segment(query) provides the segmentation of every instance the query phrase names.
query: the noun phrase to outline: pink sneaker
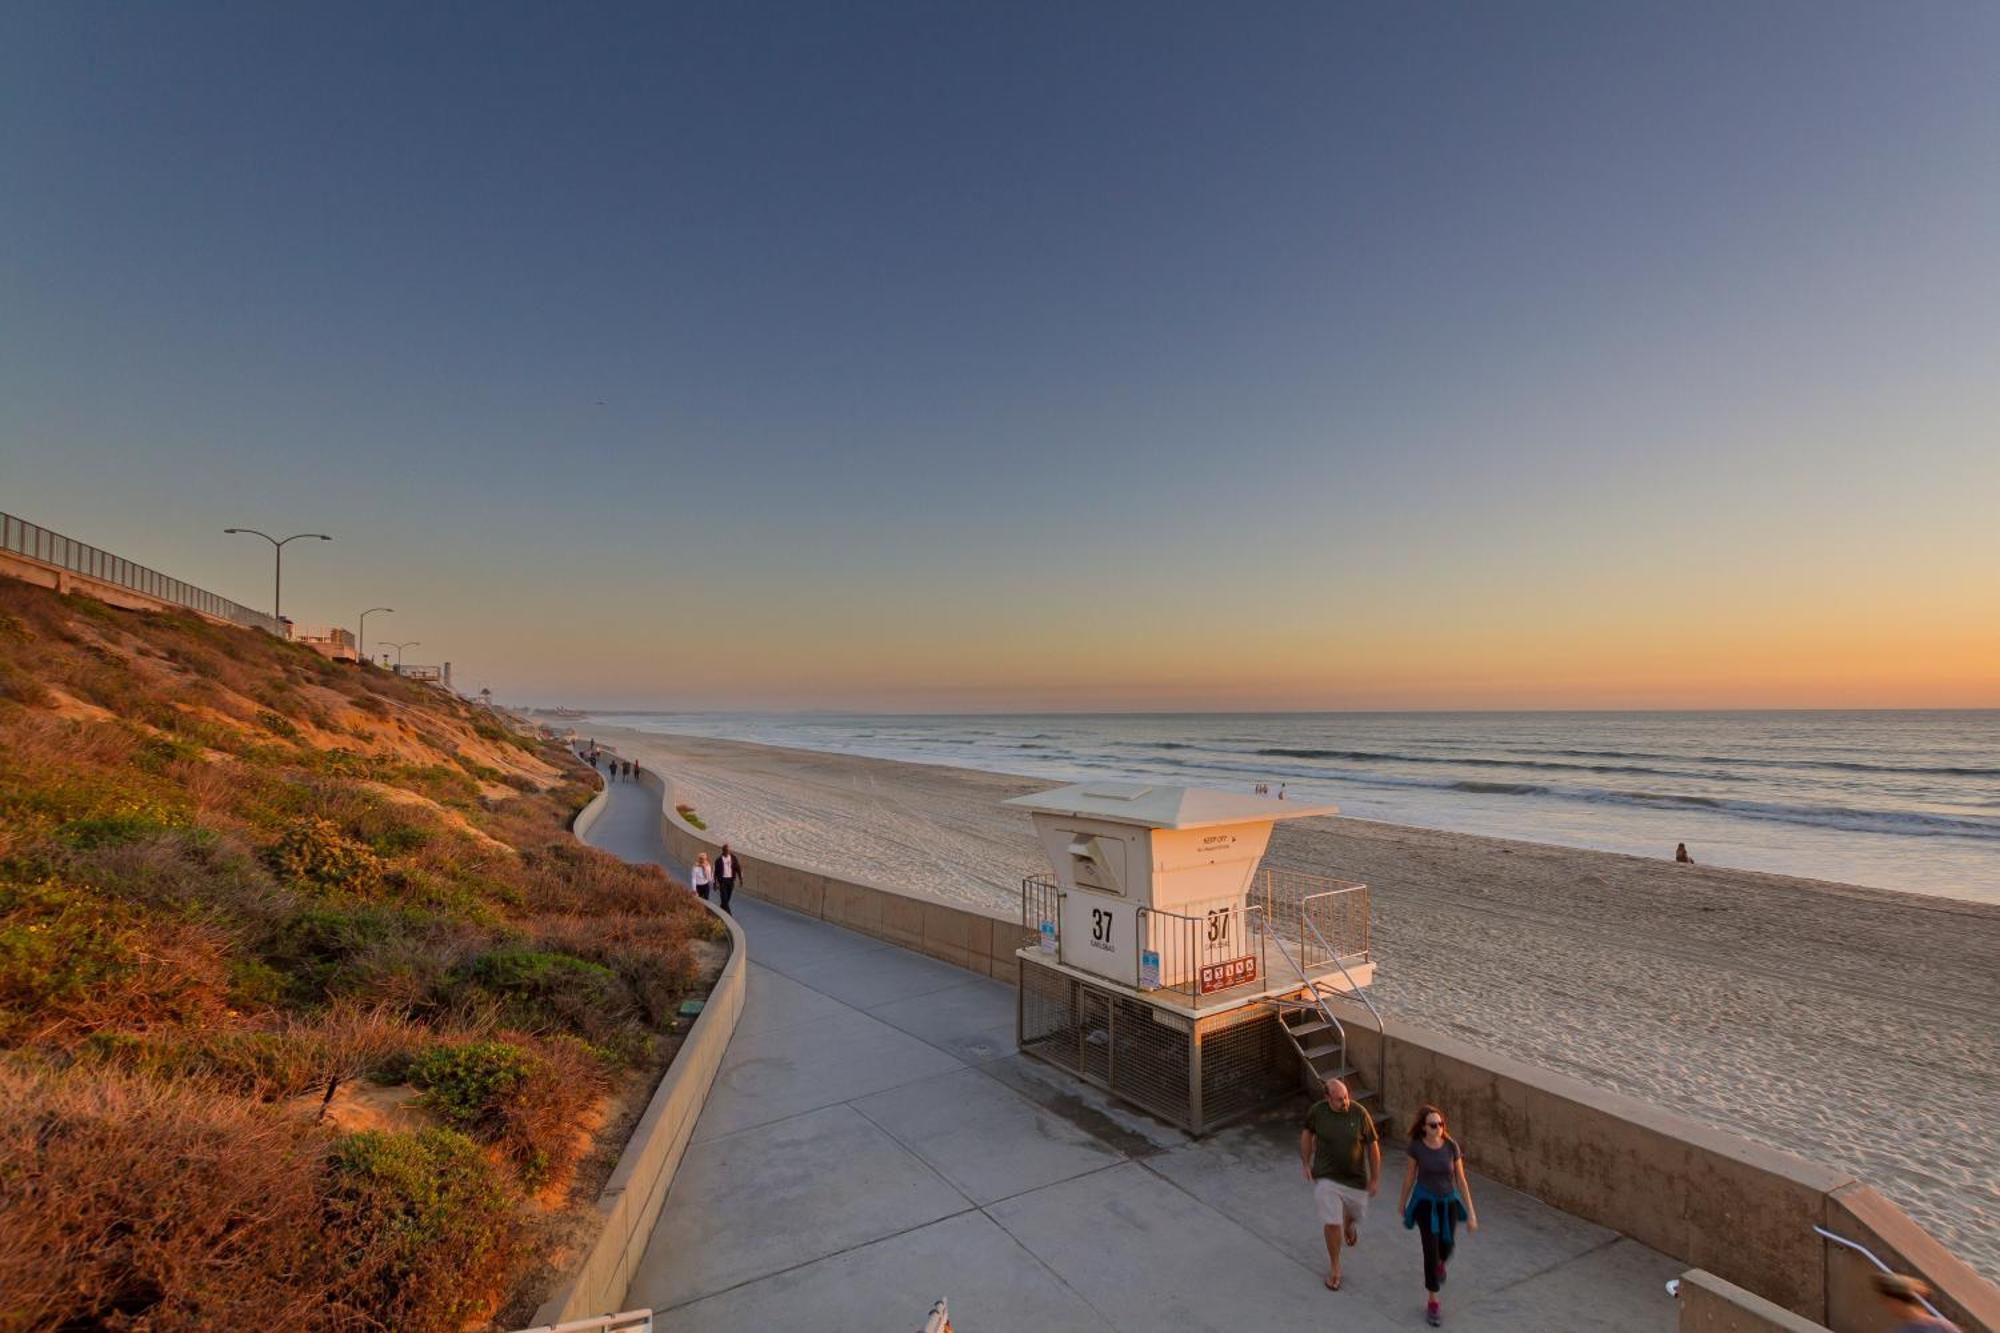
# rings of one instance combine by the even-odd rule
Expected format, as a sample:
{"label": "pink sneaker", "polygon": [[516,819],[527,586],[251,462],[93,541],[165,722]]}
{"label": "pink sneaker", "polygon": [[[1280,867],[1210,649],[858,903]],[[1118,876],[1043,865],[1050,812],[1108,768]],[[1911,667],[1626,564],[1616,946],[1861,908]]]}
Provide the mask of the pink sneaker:
{"label": "pink sneaker", "polygon": [[1438,1302],[1434,1299],[1428,1302],[1426,1315],[1427,1323],[1433,1327],[1441,1326],[1441,1312]]}

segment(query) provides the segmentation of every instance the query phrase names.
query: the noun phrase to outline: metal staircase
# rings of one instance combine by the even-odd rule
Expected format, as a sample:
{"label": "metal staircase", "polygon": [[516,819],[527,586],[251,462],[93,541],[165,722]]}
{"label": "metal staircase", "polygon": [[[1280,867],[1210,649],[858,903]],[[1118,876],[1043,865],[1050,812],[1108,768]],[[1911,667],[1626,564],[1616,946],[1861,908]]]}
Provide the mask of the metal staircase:
{"label": "metal staircase", "polygon": [[[1382,1018],[1361,987],[1353,985],[1351,976],[1347,988],[1328,987],[1310,976],[1275,934],[1278,950],[1298,975],[1303,995],[1276,999],[1281,1027],[1299,1058],[1301,1079],[1311,1097],[1321,1096],[1326,1080],[1339,1079],[1348,1086],[1351,1100],[1367,1108],[1381,1133],[1387,1135],[1390,1118],[1382,1100],[1386,1055],[1386,1033],[1383,1041],[1384,1067],[1371,1082],[1363,1082],[1361,1072],[1349,1059],[1346,1028],[1325,1001],[1328,994],[1361,1001],[1374,1020],[1378,1033],[1383,1031]],[[1304,925],[1316,938],[1319,933],[1308,920]],[[1338,955],[1328,948],[1324,951],[1339,964]],[[1344,964],[1339,966],[1343,976],[1347,976]]]}

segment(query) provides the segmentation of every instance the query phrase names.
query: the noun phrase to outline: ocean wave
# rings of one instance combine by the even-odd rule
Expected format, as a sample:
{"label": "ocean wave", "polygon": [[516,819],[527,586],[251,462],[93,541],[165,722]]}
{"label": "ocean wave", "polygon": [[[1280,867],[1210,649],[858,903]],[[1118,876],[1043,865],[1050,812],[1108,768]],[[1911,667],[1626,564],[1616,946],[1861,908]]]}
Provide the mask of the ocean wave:
{"label": "ocean wave", "polygon": [[1983,840],[2000,840],[2000,818],[1745,800],[1697,794],[1456,781],[1428,783],[1418,779],[1394,785],[1425,786],[1477,794],[1553,797],[1601,804],[1660,809],[1687,809],[1765,821],[1841,830],[1904,836],[1948,835]]}
{"label": "ocean wave", "polygon": [[1831,771],[1889,775],[2000,778],[2000,767],[1968,765],[1891,764],[1849,760],[1821,759],[1802,756],[1781,758],[1734,755],[1679,755],[1650,751],[1551,749],[1536,752],[1580,758],[1646,759],[1688,763],[1719,764],[1758,768],[1817,769]]}
{"label": "ocean wave", "polygon": [[1336,759],[1366,762],[1372,761],[1469,767],[1490,767],[1692,778],[1725,781],[1747,781],[1743,776],[1719,772],[1704,772],[1637,765],[1594,765],[1496,757],[1425,755],[1378,751],[1335,750],[1285,747],[1265,747],[1254,752],[1261,756],[1309,759]]}

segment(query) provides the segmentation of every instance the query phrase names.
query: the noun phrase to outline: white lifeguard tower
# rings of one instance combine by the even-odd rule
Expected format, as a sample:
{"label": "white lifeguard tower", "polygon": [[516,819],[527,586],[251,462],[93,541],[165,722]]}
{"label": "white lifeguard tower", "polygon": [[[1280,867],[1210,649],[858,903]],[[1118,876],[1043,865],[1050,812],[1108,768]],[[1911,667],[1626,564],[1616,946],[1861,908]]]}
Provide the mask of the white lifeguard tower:
{"label": "white lifeguard tower", "polygon": [[1333,997],[1352,998],[1373,1014],[1363,988],[1373,979],[1366,885],[1261,865],[1276,821],[1337,813],[1336,806],[1164,784],[1104,782],[1075,785],[1006,801],[1027,811],[1055,873],[1023,882],[1022,922],[1038,939],[1020,952],[1019,1046],[1196,1133],[1260,1107],[1305,1079],[1353,1078],[1343,1024],[1326,1001]]}

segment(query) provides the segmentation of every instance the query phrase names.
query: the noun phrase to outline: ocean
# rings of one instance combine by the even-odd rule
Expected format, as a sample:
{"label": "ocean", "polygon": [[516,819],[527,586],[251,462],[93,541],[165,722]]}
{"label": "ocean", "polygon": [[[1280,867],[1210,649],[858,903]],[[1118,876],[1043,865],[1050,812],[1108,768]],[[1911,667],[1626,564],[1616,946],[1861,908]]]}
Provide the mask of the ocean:
{"label": "ocean", "polygon": [[1347,816],[1648,856],[1669,856],[1683,842],[1697,861],[1949,897],[2000,903],[2000,711],[1721,712],[913,715],[603,712],[591,716],[640,730],[723,738],[1064,780],[1118,777],[1243,789],[1260,782],[1283,784],[1289,797],[1334,800]]}

